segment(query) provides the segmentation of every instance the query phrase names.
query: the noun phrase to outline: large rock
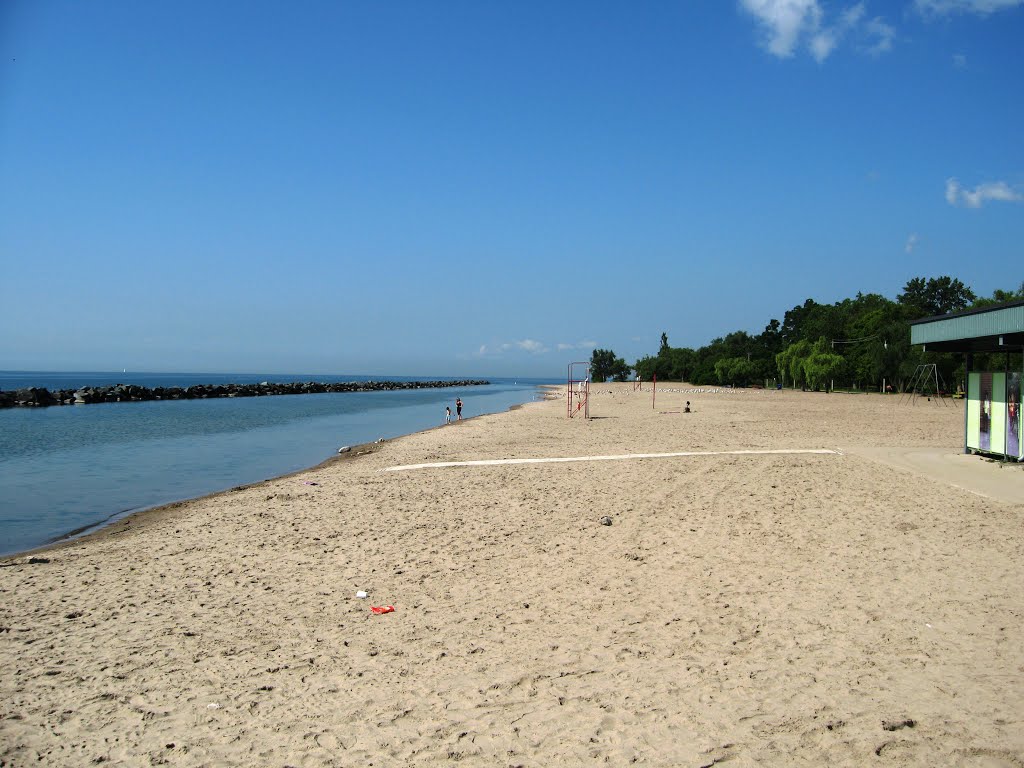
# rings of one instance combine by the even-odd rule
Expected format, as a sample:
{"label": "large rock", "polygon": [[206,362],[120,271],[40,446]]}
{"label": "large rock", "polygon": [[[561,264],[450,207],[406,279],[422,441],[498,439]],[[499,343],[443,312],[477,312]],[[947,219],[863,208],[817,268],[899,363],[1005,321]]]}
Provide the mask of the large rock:
{"label": "large rock", "polygon": [[54,393],[42,388],[27,388],[11,392],[0,391],[0,408],[20,406],[30,407],[63,404],[85,404],[101,402],[120,402],[162,399],[180,399],[265,396],[272,395],[380,391],[414,389],[468,387],[489,384],[487,380],[461,380],[457,381],[367,382],[339,382],[333,383],[313,382],[281,383],[262,382],[258,384],[194,385],[184,389],[178,387],[149,389],[141,386],[120,384],[102,387],[83,387],[77,390],[60,390]]}
{"label": "large rock", "polygon": [[30,407],[41,406],[47,406],[55,404],[56,400],[49,391],[43,388],[33,388],[18,389],[15,394],[15,403],[20,406],[26,406]]}

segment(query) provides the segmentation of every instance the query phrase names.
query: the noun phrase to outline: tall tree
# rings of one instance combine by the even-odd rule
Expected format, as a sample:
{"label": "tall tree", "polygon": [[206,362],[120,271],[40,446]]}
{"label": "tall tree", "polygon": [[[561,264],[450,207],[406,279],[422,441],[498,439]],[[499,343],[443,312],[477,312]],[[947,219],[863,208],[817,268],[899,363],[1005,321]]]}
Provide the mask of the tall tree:
{"label": "tall tree", "polygon": [[730,358],[722,358],[715,363],[714,367],[719,383],[737,386],[745,386],[758,378],[759,370],[757,364],[748,360],[744,357],[734,357]]}
{"label": "tall tree", "polygon": [[623,359],[616,356],[612,350],[596,349],[592,352],[591,364],[591,377],[594,382],[602,382],[612,379],[619,381],[625,381],[631,369]]}
{"label": "tall tree", "polygon": [[909,319],[946,314],[968,308],[976,298],[975,293],[958,279],[946,276],[935,278],[913,278],[907,282],[901,294],[897,297],[897,301],[907,309],[910,314]]}
{"label": "tall tree", "polygon": [[920,363],[935,363],[950,382],[959,363],[955,356],[926,351],[910,344],[909,322],[921,317],[966,309],[973,300],[976,306],[1024,298],[1024,285],[1017,291],[995,291],[991,299],[975,300],[973,291],[957,279],[946,276],[934,278],[914,278],[907,283],[896,301],[877,294],[861,294],[830,304],[819,304],[811,298],[785,312],[782,322],[773,319],[757,337],[740,330],[715,339],[695,351],[670,348],[667,333],[662,333],[657,354],[640,358],[635,365],[638,374],[646,380],[656,373],[659,379],[683,380],[698,384],[755,382],[777,376],[790,386],[821,386],[826,382],[878,390],[884,382],[900,388]]}
{"label": "tall tree", "polygon": [[832,380],[841,374],[845,365],[843,356],[831,352],[830,343],[822,336],[813,346],[811,353],[804,359],[803,364],[805,376],[808,383],[813,389],[830,389]]}
{"label": "tall tree", "polygon": [[807,299],[803,305],[797,305],[785,313],[780,331],[784,342],[787,345],[797,342],[804,338],[803,327],[805,320],[811,312],[818,304],[811,299]]}

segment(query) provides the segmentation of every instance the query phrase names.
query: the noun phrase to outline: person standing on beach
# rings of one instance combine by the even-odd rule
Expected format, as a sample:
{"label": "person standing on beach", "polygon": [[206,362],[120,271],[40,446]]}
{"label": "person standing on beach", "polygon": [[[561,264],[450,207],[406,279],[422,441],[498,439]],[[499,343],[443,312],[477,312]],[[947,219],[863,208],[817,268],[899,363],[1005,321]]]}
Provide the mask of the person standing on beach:
{"label": "person standing on beach", "polygon": [[463,405],[460,397],[456,399],[457,420],[462,421],[462,409]]}
{"label": "person standing on beach", "polygon": [[446,424],[450,424],[451,418],[451,411],[450,406],[446,406]]}

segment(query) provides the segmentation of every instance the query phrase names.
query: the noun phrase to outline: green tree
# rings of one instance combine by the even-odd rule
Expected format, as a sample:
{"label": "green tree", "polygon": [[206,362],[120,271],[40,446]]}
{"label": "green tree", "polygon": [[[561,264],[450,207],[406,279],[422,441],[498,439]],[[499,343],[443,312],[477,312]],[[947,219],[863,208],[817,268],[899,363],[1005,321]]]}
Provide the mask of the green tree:
{"label": "green tree", "polygon": [[720,338],[713,339],[710,344],[696,351],[692,358],[691,381],[696,384],[716,384],[720,382],[719,375],[715,367],[718,361],[727,358],[741,357],[747,360],[751,359],[756,348],[755,340],[746,331],[737,331]]}
{"label": "green tree", "polygon": [[637,360],[633,367],[636,373],[643,381],[650,381],[653,376],[657,374],[659,357],[648,355]]}
{"label": "green tree", "polygon": [[804,375],[808,384],[814,389],[829,389],[832,379],[841,375],[846,362],[843,357],[830,351],[830,344],[822,336],[812,347],[810,353],[803,360]]}
{"label": "green tree", "polygon": [[793,387],[806,385],[804,362],[812,350],[812,345],[805,339],[788,346],[776,356],[776,362],[779,373],[784,384],[788,377]]}
{"label": "green tree", "polygon": [[996,289],[990,298],[977,298],[973,304],[972,308],[982,307],[1024,299],[1024,281],[1016,291],[1012,290],[1007,291],[1000,289]]}
{"label": "green tree", "polygon": [[627,363],[621,358],[617,357],[612,350],[594,349],[590,363],[592,382],[602,382],[612,379],[619,381],[625,381],[631,369]]}
{"label": "green tree", "polygon": [[695,360],[695,355],[694,350],[687,348],[670,348],[667,354],[667,358],[669,363],[667,376],[668,380],[689,381]]}
{"label": "green tree", "polygon": [[743,357],[721,358],[714,364],[714,367],[719,383],[737,386],[745,386],[758,377],[759,369],[757,364]]}
{"label": "green tree", "polygon": [[897,298],[898,303],[904,306],[910,315],[908,319],[940,315],[967,309],[977,298],[973,291],[957,279],[946,276],[935,278],[914,278],[907,282],[902,292]]}
{"label": "green tree", "polygon": [[898,350],[894,346],[890,351],[890,345],[894,345],[898,339],[909,339],[909,327],[904,319],[904,310],[895,302],[877,294],[858,294],[851,304],[849,317],[843,329],[843,336],[831,351],[843,355],[847,364],[844,372],[848,382],[866,389],[880,387],[884,377],[892,382],[898,363],[893,364],[892,359]]}
{"label": "green tree", "polygon": [[645,381],[649,381],[656,376],[659,380],[666,381],[672,380],[685,381],[689,379],[695,363],[694,350],[686,348],[674,348],[669,345],[667,334],[663,332],[660,338],[659,350],[656,356],[647,355],[637,360],[634,366],[638,376]]}
{"label": "green tree", "polygon": [[814,308],[819,305],[811,299],[807,299],[803,305],[799,305],[786,312],[780,328],[780,333],[783,341],[787,346],[805,338],[803,330],[805,322]]}
{"label": "green tree", "polygon": [[[736,330],[695,349],[671,348],[666,331],[661,334],[657,353],[638,359],[634,367],[644,379],[683,380],[696,384],[741,383],[779,376],[785,386],[822,386],[825,382],[880,389],[883,381],[901,389],[921,362],[935,362],[948,383],[953,381],[961,361],[952,355],[929,352],[910,346],[909,322],[920,317],[951,312],[969,307],[1024,299],[1024,284],[1016,291],[995,291],[990,299],[976,299],[972,290],[957,279],[946,276],[934,278],[915,278],[907,282],[896,300],[877,294],[862,294],[826,305],[809,299],[785,312],[782,321],[772,319],[758,336]],[[986,362],[976,357],[976,365]]]}
{"label": "green tree", "polygon": [[774,360],[774,356],[781,351],[784,345],[780,322],[776,319],[772,319],[765,328],[763,332],[756,339],[756,345],[759,352],[758,357],[766,359],[770,363]]}

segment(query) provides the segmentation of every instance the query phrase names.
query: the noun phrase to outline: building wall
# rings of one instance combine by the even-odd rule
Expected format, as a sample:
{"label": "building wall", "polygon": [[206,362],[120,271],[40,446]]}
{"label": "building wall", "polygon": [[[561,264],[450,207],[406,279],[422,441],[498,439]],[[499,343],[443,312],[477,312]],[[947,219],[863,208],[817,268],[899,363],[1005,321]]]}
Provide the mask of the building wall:
{"label": "building wall", "polygon": [[966,438],[966,446],[968,450],[979,450],[981,445],[980,432],[980,410],[981,406],[980,389],[981,374],[977,372],[968,373],[967,392]]}
{"label": "building wall", "polygon": [[968,449],[1018,459],[1024,457],[1024,447],[1020,438],[1022,425],[1020,404],[1021,374],[1001,372],[971,372],[968,377],[966,443]]}

